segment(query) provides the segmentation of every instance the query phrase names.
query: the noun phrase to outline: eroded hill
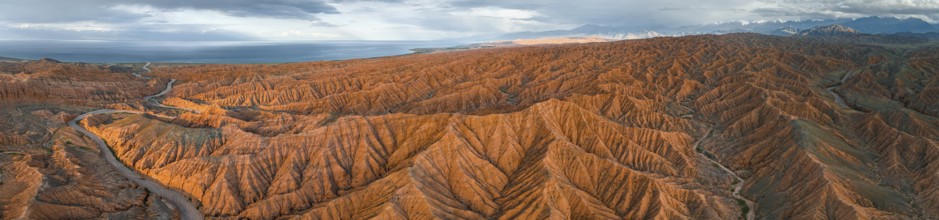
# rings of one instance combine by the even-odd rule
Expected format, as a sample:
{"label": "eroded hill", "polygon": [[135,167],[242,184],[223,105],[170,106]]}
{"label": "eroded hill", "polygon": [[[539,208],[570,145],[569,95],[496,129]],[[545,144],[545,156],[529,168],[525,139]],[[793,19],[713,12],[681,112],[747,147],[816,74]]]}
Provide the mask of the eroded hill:
{"label": "eroded hill", "polygon": [[[135,114],[98,115],[84,120],[85,126],[106,140],[115,154],[127,165],[191,196],[206,216],[223,218],[388,219],[515,219],[519,218],[734,219],[753,211],[759,219],[894,219],[939,217],[939,117],[939,60],[935,48],[900,49],[835,41],[734,34],[569,45],[492,49],[344,61],[267,65],[156,66],[149,85],[177,78],[177,85],[162,103],[198,111],[160,110],[160,114],[178,115],[175,119]],[[137,101],[129,101],[122,107],[142,109]],[[145,96],[160,88],[125,97]],[[733,175],[711,161],[727,166]],[[738,198],[733,191],[741,183]]]}
{"label": "eroded hill", "polygon": [[150,86],[162,80],[150,82],[135,79],[126,69],[104,67],[96,65],[60,63],[50,60],[14,63],[0,62],[0,140],[0,219],[81,219],[104,218],[129,219],[174,219],[177,214],[160,199],[119,175],[100,158],[102,152],[91,142],[67,126],[66,122],[82,112],[101,107],[128,108],[136,104],[127,102],[156,91],[161,88]]}

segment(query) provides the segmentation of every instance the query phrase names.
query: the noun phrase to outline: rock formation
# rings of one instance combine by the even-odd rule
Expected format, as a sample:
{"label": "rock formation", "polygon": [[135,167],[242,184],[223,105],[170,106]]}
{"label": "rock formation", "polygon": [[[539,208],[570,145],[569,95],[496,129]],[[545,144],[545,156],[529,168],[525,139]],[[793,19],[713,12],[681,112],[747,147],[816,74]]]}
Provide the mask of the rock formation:
{"label": "rock formation", "polygon": [[45,59],[41,61],[10,63],[0,63],[0,121],[0,219],[81,219],[104,218],[127,219],[172,219],[177,218],[174,210],[159,199],[118,174],[99,157],[101,153],[95,145],[64,124],[86,108],[107,106],[128,107],[125,100],[141,97],[148,92],[160,89],[148,86],[148,82],[135,80],[123,72],[113,72],[108,68],[95,65],[67,64]]}
{"label": "rock formation", "polygon": [[851,35],[860,34],[857,30],[838,24],[833,24],[835,25],[820,26],[805,30],[799,32],[798,34],[802,36],[832,36],[847,35]]}
{"label": "rock formation", "polygon": [[[207,217],[263,219],[285,218],[326,219],[744,219],[751,214],[760,219],[925,219],[939,216],[939,57],[934,48],[868,46],[842,41],[732,34],[581,44],[489,49],[356,60],[268,65],[221,65],[155,66],[151,82],[130,78],[110,78],[122,82],[101,84],[121,91],[95,99],[102,104],[144,109],[136,102],[123,99],[153,94],[161,88],[156,82],[178,81],[162,104],[198,111],[147,110],[178,116],[171,118],[134,114],[96,115],[83,121],[85,127],[105,139],[120,160],[142,173],[190,195]],[[0,203],[5,216],[22,214],[36,193],[49,189],[34,186],[42,172],[28,165],[27,156],[5,156],[4,165],[3,189],[17,187],[11,201]],[[76,102],[53,94],[33,92],[5,92],[6,100],[35,99],[71,105]],[[29,134],[3,134],[4,142],[28,143]],[[160,210],[158,206],[127,194],[141,210]],[[63,146],[48,155],[80,158]],[[4,76],[2,83],[21,83],[16,73]],[[147,92],[125,91],[121,87],[134,87]],[[71,145],[89,146],[79,139]],[[65,129],[59,135],[76,135]]]}

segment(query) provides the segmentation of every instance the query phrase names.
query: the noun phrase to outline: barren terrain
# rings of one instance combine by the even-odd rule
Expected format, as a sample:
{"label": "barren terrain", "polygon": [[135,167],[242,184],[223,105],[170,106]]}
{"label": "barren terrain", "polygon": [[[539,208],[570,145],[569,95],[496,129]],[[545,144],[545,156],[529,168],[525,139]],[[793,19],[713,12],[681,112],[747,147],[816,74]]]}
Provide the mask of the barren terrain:
{"label": "barren terrain", "polygon": [[41,61],[0,63],[0,98],[0,218],[180,218],[180,214],[144,187],[117,174],[101,157],[94,142],[64,124],[80,114],[97,109],[132,110],[146,114],[98,114],[81,119],[81,127],[102,138],[122,163],[168,188],[180,190],[207,218],[400,219],[922,219],[939,217],[939,54],[930,46],[901,47],[858,44],[840,40],[729,34],[578,44],[489,49],[356,60],[266,65],[149,65],[151,79],[135,77],[143,65],[121,67]]}

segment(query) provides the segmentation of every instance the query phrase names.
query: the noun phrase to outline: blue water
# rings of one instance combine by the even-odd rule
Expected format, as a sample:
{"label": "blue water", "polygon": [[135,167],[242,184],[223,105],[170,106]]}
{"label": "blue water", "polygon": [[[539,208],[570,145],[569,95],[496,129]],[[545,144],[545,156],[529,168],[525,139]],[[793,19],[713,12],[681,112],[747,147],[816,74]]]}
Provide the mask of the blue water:
{"label": "blue water", "polygon": [[272,63],[352,59],[399,55],[411,53],[410,48],[443,47],[464,44],[462,42],[426,41],[333,41],[297,42],[229,41],[217,42],[193,41],[155,42],[125,41],[60,41],[38,40],[2,40],[0,44],[0,57],[7,57],[28,59],[51,58],[67,62],[116,63],[145,62],[202,63]]}

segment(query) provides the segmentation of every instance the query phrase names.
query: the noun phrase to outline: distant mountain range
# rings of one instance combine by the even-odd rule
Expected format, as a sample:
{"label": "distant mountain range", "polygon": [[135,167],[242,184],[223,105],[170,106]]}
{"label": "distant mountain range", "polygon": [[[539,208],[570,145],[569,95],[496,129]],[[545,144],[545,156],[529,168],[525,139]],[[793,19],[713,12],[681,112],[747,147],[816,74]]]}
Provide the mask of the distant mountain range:
{"label": "distant mountain range", "polygon": [[856,29],[839,24],[833,24],[831,25],[819,26],[803,30],[791,28],[785,28],[775,31],[781,35],[802,38],[812,38],[819,40],[833,42],[850,42],[860,44],[865,44],[882,45],[886,44],[903,45],[910,45],[934,42],[939,39],[939,33],[935,32],[923,33],[904,32],[898,33],[884,33],[872,34],[862,33]]}
{"label": "distant mountain range", "polygon": [[558,30],[539,32],[520,32],[507,34],[499,37],[500,40],[529,39],[542,38],[571,37],[600,37],[610,39],[616,39],[621,40],[650,38],[655,37],[668,36],[655,31],[645,30],[637,31],[637,28],[625,27],[616,27],[593,25],[585,25],[583,26],[569,30]]}
{"label": "distant mountain range", "polygon": [[22,62],[26,60],[16,58],[4,57],[0,57],[0,62]]}
{"label": "distant mountain range", "polygon": [[607,26],[595,25],[586,25],[568,30],[557,30],[538,32],[521,32],[506,34],[495,38],[499,40],[565,37],[601,37],[611,39],[637,39],[664,36],[679,36],[699,34],[711,34],[742,33],[746,32],[785,36],[796,35],[802,31],[811,29],[815,27],[835,25],[852,29],[860,33],[874,34],[919,33],[939,32],[939,25],[935,25],[917,18],[907,18],[903,19],[891,17],[867,17],[855,19],[837,19],[794,21],[743,22],[734,22],[708,25],[686,26],[674,28],[664,27]]}
{"label": "distant mountain range", "polygon": [[486,42],[444,47],[415,48],[410,50],[417,53],[428,53],[486,48],[557,44],[584,43],[651,38],[669,36],[679,36],[705,34],[756,33],[770,35],[814,38],[827,41],[840,41],[847,40],[851,42],[865,44],[916,44],[939,40],[939,27],[915,18],[903,19],[880,17],[869,17],[857,19],[822,20],[801,21],[723,24],[687,27],[668,29],[632,31],[636,28],[592,25],[586,25],[570,30],[558,30],[538,32],[519,32],[504,35]]}
{"label": "distant mountain range", "polygon": [[[859,33],[858,31],[852,28],[848,27],[838,24],[834,24],[832,25],[824,26],[820,26],[805,30],[800,31],[795,35],[804,36],[827,36],[850,35],[854,35]],[[788,33],[791,29],[787,28],[782,32]]]}

